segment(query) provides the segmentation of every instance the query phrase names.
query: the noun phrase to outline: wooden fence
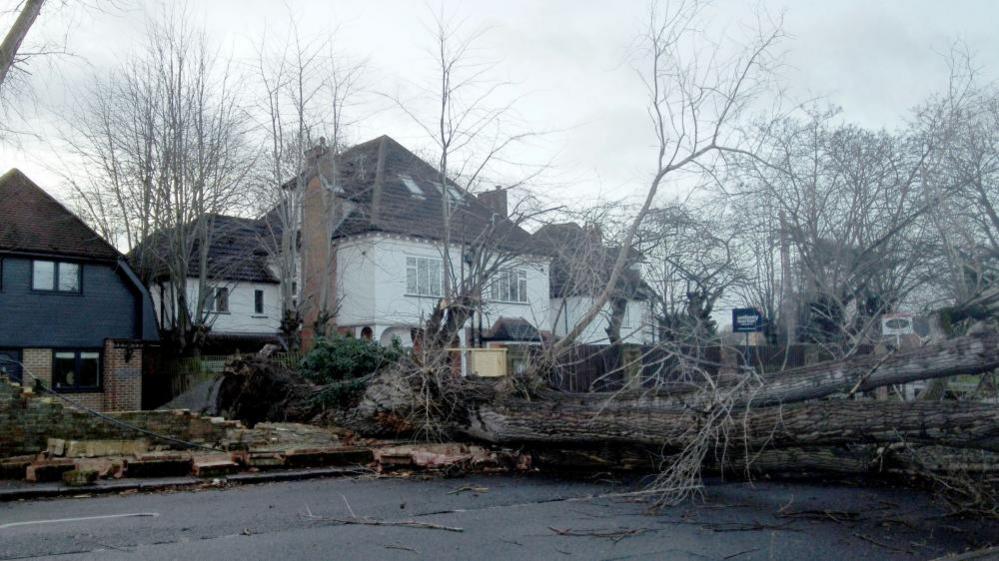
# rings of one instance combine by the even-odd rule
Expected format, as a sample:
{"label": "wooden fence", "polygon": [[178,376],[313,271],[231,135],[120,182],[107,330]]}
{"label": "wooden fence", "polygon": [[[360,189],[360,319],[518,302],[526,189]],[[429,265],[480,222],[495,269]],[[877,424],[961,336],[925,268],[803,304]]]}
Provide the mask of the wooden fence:
{"label": "wooden fence", "polygon": [[[733,373],[750,369],[762,374],[800,367],[832,359],[832,355],[816,346],[803,344],[788,346],[681,347],[668,349],[661,347],[630,345],[617,346],[595,345],[577,345],[562,355],[558,361],[550,383],[563,391],[582,392],[602,392],[619,390],[628,384],[650,387],[658,383],[679,381],[693,366],[714,377],[727,371]],[[860,354],[872,352],[873,348],[862,348]]]}

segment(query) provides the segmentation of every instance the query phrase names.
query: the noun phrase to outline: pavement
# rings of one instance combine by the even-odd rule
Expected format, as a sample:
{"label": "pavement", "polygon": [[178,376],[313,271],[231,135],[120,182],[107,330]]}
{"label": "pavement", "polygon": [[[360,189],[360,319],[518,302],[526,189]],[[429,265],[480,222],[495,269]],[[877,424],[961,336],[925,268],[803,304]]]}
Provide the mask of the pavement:
{"label": "pavement", "polygon": [[346,477],[234,486],[229,488],[123,494],[0,503],[0,559],[114,560],[118,559],[319,560],[552,560],[805,560],[932,559],[948,553],[999,543],[999,525],[991,521],[949,518],[923,494],[907,489],[864,488],[781,482],[731,483],[713,482],[702,499],[650,515],[645,504],[628,497],[592,497],[634,490],[635,483],[589,482],[532,476],[494,475],[453,479]]}
{"label": "pavement", "polygon": [[293,481],[367,473],[371,471],[362,467],[319,467],[321,468],[287,469],[258,472],[244,472],[211,478],[185,477],[137,478],[98,480],[91,485],[73,486],[61,482],[32,483],[20,480],[0,480],[0,503],[34,499],[64,497],[75,497],[136,491],[147,491],[177,490],[203,487],[207,485],[219,486],[266,483],[282,481]]}

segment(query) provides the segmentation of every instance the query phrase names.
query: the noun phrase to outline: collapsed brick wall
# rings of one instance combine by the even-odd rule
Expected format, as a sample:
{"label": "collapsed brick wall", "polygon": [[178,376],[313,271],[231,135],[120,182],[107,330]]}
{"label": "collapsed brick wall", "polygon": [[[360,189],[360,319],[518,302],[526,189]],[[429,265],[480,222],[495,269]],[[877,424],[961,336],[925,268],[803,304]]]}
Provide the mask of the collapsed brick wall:
{"label": "collapsed brick wall", "polygon": [[[49,438],[56,438],[68,440],[92,440],[148,438],[136,431],[115,425],[92,414],[66,406],[55,397],[23,394],[20,386],[0,382],[0,458],[35,453],[45,449]],[[185,411],[128,411],[107,414],[112,417],[153,432],[186,441],[212,445],[224,441],[228,430],[240,427],[238,422],[204,417]],[[169,443],[150,439],[152,443],[173,447]]]}

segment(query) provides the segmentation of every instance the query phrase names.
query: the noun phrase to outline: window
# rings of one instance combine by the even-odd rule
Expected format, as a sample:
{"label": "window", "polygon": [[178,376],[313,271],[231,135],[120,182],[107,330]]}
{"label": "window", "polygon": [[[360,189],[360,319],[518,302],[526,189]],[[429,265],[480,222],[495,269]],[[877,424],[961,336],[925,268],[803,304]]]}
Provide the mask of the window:
{"label": "window", "polygon": [[81,293],[81,275],[82,269],[80,265],[75,263],[35,260],[32,267],[32,289],[36,291],[47,291],[73,293]]}
{"label": "window", "polygon": [[490,299],[495,301],[527,303],[527,286],[526,271],[522,269],[508,269],[510,270],[501,271],[494,277],[489,287]]}
{"label": "window", "polygon": [[442,263],[440,259],[421,257],[407,257],[406,262],[407,266],[406,277],[407,284],[406,293],[411,295],[428,296],[442,296]]}
{"label": "window", "polygon": [[96,351],[55,351],[53,355],[52,370],[52,385],[54,389],[65,391],[92,391],[100,389],[100,353]]}
{"label": "window", "polygon": [[448,184],[446,188],[439,183],[434,183],[438,190],[442,195],[446,194],[449,201],[454,205],[458,205],[464,202],[464,194],[462,190],[453,185]]}
{"label": "window", "polygon": [[412,196],[417,199],[421,200],[425,200],[425,196],[423,191],[415,182],[410,176],[406,175],[400,175],[400,178],[409,191]]}
{"label": "window", "polygon": [[229,313],[229,289],[225,287],[214,288],[214,292],[210,292],[205,304],[206,308],[208,312],[225,313]]}
{"label": "window", "polygon": [[254,293],[254,310],[255,314],[260,315],[264,314],[264,291],[257,289]]}

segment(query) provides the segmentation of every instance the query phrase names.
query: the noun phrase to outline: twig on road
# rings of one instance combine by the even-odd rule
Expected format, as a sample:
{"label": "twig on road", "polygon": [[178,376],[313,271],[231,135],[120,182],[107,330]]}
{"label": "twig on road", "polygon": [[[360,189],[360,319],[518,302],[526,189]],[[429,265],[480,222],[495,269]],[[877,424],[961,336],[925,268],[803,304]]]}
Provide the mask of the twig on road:
{"label": "twig on road", "polygon": [[464,532],[463,528],[410,520],[389,521],[357,516],[348,505],[348,509],[351,514],[351,518],[341,518],[318,516],[311,513],[311,511],[306,505],[306,513],[302,516],[309,520],[316,520],[340,524],[349,525],[387,526],[417,528],[422,529],[431,529],[455,532]]}

